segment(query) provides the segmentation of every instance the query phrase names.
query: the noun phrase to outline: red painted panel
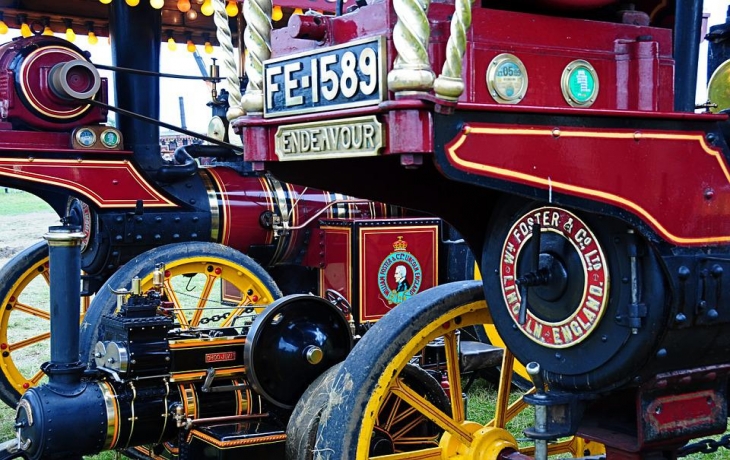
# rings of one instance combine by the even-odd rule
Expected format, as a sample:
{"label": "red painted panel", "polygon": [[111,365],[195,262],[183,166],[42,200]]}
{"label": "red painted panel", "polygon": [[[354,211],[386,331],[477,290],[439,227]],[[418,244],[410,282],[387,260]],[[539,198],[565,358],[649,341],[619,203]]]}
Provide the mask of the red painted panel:
{"label": "red painted panel", "polygon": [[360,261],[359,265],[360,291],[360,321],[372,321],[381,317],[393,308],[415,294],[436,285],[437,281],[438,241],[438,227],[434,225],[414,226],[396,227],[360,227],[358,232]]}
{"label": "red painted panel", "polygon": [[494,57],[505,52],[515,54],[525,65],[529,83],[526,95],[518,106],[553,107],[568,107],[561,90],[562,71],[572,60],[583,59],[589,62],[596,70],[600,84],[597,99],[590,109],[652,110],[671,111],[673,107],[673,62],[671,56],[671,32],[665,29],[518,13],[477,8],[473,13],[473,24],[470,34],[464,71],[467,87],[461,101],[493,105],[497,104],[489,94],[486,79],[488,66]]}
{"label": "red painted panel", "polygon": [[338,227],[324,226],[320,228],[325,232],[324,238],[325,266],[320,272],[320,294],[322,297],[327,289],[332,289],[340,293],[352,304],[353,300],[352,284],[351,235],[352,230],[348,227]]}
{"label": "red painted panel", "polygon": [[[364,219],[390,216],[394,210],[385,205],[364,200],[353,202],[354,198],[344,195],[285,183],[265,175],[260,176],[254,175],[242,176],[235,170],[220,167],[206,169],[215,184],[213,191],[219,212],[219,232],[217,241],[246,253],[252,245],[276,245],[271,264],[289,262],[304,255],[309,234],[319,223],[319,219],[334,218],[360,218]],[[263,226],[262,219],[264,213],[280,216],[287,224],[287,230],[276,236],[271,228]]]}
{"label": "red painted panel", "polygon": [[679,245],[704,245],[730,242],[730,174],[727,162],[720,151],[707,145],[701,132],[690,133],[595,129],[549,129],[543,126],[508,127],[497,125],[471,123],[446,148],[447,159],[457,169],[484,176],[525,184],[546,190],[544,197],[548,200],[551,191],[584,197],[615,205],[637,215],[666,240]]}
{"label": "red painted panel", "polygon": [[130,162],[123,160],[94,161],[90,160],[69,160],[0,158],[0,176],[10,177],[31,182],[52,183],[57,186],[85,196],[89,201],[101,208],[133,208],[139,199],[145,207],[172,207],[177,206],[156,190],[136,169]]}

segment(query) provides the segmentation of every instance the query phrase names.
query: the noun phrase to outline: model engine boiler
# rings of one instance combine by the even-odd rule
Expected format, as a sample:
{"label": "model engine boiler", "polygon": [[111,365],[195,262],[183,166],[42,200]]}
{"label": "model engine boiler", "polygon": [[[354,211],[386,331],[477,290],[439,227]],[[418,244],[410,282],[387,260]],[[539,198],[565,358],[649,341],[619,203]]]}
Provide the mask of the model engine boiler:
{"label": "model engine boiler", "polygon": [[[350,327],[341,312],[328,301],[311,295],[290,296],[272,304],[262,314],[249,310],[227,328],[181,329],[171,317],[169,304],[160,297],[164,266],[155,271],[155,287],[146,293],[139,291],[139,279],[134,280],[132,292],[115,314],[103,316],[100,339],[94,350],[96,369],[88,371],[71,350],[78,342],[78,330],[71,320],[52,325],[52,357],[43,370],[49,374],[49,384],[28,390],[18,406],[16,420],[18,435],[15,454],[34,459],[71,458],[111,449],[129,450],[135,446],[154,446],[137,454],[171,456],[182,459],[227,458],[239,449],[246,449],[246,458],[282,458],[288,413],[309,384],[326,369],[345,358],[352,345]],[[82,234],[60,226],[49,234],[52,276],[68,282],[65,287],[54,283],[51,296],[71,301],[77,281],[63,275],[67,261],[78,268],[78,242]],[[205,450],[211,445],[217,447],[224,457],[210,457]],[[73,317],[78,303],[63,313]],[[135,450],[130,450],[125,454],[135,457]],[[61,337],[68,341],[59,347]],[[282,379],[283,374],[296,378]]]}

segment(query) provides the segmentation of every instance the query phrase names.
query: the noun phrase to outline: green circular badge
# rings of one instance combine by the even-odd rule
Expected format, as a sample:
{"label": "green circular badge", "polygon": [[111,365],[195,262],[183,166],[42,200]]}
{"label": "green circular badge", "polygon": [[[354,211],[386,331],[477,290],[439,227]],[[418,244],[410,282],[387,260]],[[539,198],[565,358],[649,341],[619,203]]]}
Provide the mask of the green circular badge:
{"label": "green circular badge", "polygon": [[120,143],[121,139],[120,134],[116,130],[110,129],[106,129],[108,130],[103,131],[101,135],[101,140],[103,145],[108,148],[113,148],[117,147]]}
{"label": "green circular badge", "polygon": [[591,64],[583,60],[577,60],[570,63],[564,70],[561,83],[562,92],[565,99],[568,104],[575,107],[589,107],[594,103],[598,93],[599,83],[597,73]]}

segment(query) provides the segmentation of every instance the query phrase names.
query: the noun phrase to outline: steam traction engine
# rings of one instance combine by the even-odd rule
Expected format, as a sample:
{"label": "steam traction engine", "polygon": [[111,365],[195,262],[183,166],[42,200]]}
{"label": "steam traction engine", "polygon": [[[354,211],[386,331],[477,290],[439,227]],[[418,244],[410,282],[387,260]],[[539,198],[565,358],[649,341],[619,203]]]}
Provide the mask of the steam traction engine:
{"label": "steam traction engine", "polygon": [[[334,17],[297,17],[285,28],[271,31],[256,13],[269,11],[269,2],[254,2],[245,12],[249,28],[248,91],[242,104],[248,115],[234,122],[246,145],[267,145],[267,149],[246,150],[244,158],[282,179],[407,206],[438,215],[454,225],[481,259],[484,292],[471,286],[442,286],[410,300],[376,325],[377,333],[365,335],[322,391],[332,396],[299,401],[305,411],[323,411],[318,430],[308,446],[320,459],[384,458],[401,450],[385,441],[391,433],[386,414],[395,402],[408,404],[435,422],[444,434],[396,458],[494,458],[520,449],[512,435],[499,425],[472,422],[461,399],[455,331],[465,325],[486,322],[487,312],[512,354],[525,364],[537,388],[526,400],[536,407],[536,425],[526,433],[535,440],[535,456],[544,457],[555,439],[574,434],[605,443],[609,456],[633,458],[674,451],[691,438],[724,431],[727,423],[728,320],[725,272],[729,268],[727,116],[692,112],[701,8],[694,2],[640,2],[627,10],[611,1],[460,2],[435,3],[396,0],[353,5],[345,15]],[[444,336],[451,388],[449,412],[424,399],[398,375],[428,339]],[[351,142],[362,131],[362,143]]]}
{"label": "steam traction engine", "polygon": [[[86,235],[81,244],[84,296],[91,296],[123,264],[130,270],[111,287],[127,286],[133,276],[150,277],[155,262],[166,262],[170,290],[172,280],[186,278],[186,297],[200,294],[210,284],[223,281],[224,299],[238,302],[249,281],[235,274],[242,268],[265,266],[284,293],[337,291],[355,305],[354,319],[364,323],[378,318],[388,310],[382,304],[376,278],[361,285],[349,282],[361,273],[364,280],[379,267],[358,267],[358,257],[352,252],[362,238],[363,248],[377,247],[385,252],[372,252],[368,264],[377,264],[390,253],[399,236],[413,248],[424,245],[420,257],[424,277],[411,294],[439,283],[438,252],[431,249],[440,244],[441,227],[437,219],[401,219],[403,211],[390,206],[284,183],[268,175],[250,171],[235,152],[235,146],[193,144],[179,148],[173,160],[166,161],[159,155],[158,127],[129,117],[121,120],[119,129],[104,125],[109,107],[107,103],[107,84],[85,52],[63,39],[41,35],[12,41],[0,47],[1,89],[4,109],[0,135],[0,179],[4,185],[26,190],[46,200],[67,224],[81,226]],[[0,272],[2,304],[0,398],[14,406],[23,392],[38,382],[43,375],[37,367],[19,365],[37,358],[33,345],[47,338],[48,328],[42,326],[31,336],[16,333],[9,324],[48,317],[49,312],[25,293],[33,281],[49,276],[46,242],[40,242],[12,259]],[[128,98],[125,110],[150,117],[158,110],[153,83],[144,82],[151,92],[146,98]],[[215,314],[200,313],[182,321],[185,326],[197,326]],[[201,168],[193,157],[208,156],[219,160],[216,167]],[[97,302],[109,309],[115,304],[112,296],[103,292]],[[244,258],[220,245],[246,252],[252,259]],[[122,96],[127,91],[122,74],[119,78]],[[384,275],[392,285],[392,275],[389,270]],[[216,269],[207,273],[208,262]],[[154,248],[155,252],[134,258]],[[320,229],[320,218],[327,223]]]}
{"label": "steam traction engine", "polygon": [[[19,438],[3,445],[4,455],[31,458],[71,458],[112,448],[138,458],[282,458],[290,412],[308,385],[350,351],[353,333],[360,333],[405,299],[452,277],[463,278],[474,262],[459,242],[443,243],[447,236],[439,218],[403,217],[402,209],[284,183],[268,175],[250,171],[231,146],[191,145],[178,150],[173,161],[163,161],[150,127],[125,119],[119,129],[103,125],[107,110],[106,85],[84,51],[57,37],[36,36],[16,40],[0,48],[5,107],[0,143],[3,183],[35,193],[51,204],[66,224],[48,234],[52,262],[44,241],[22,253],[0,272],[3,302],[2,399],[11,404],[46,375],[50,381],[19,402],[16,423]],[[22,315],[45,317],[41,309],[28,302],[23,290],[34,277],[51,279],[51,332],[40,330],[14,343],[10,319]],[[26,359],[22,349],[51,336],[51,360],[27,376],[19,369]],[[444,398],[437,380],[414,367],[413,378]],[[79,294],[97,293],[83,316],[79,338]],[[144,98],[125,115],[155,112],[149,99]],[[222,165],[200,169],[193,156],[215,156]],[[330,301],[307,295],[275,301],[283,292],[317,292]],[[405,440],[432,428],[417,418]],[[77,274],[84,271],[84,292],[79,292]],[[451,271],[438,269],[449,256]],[[91,427],[79,436],[79,425]],[[129,288],[117,295],[109,289]]]}
{"label": "steam traction engine", "polygon": [[[566,446],[555,440],[574,435],[604,443],[611,458],[672,457],[689,439],[725,431],[727,422],[728,326],[726,270],[729,264],[727,115],[692,112],[700,15],[697,1],[641,2],[625,10],[610,0],[510,2],[358,2],[337,16],[293,15],[287,27],[271,31],[272,3],[263,0],[245,2],[248,87],[241,104],[247,114],[233,122],[247,147],[243,155],[255,171],[268,171],[277,179],[426,211],[451,223],[479,257],[483,281],[449,283],[411,296],[417,272],[397,235],[388,254],[377,256],[381,302],[401,301],[349,351],[350,329],[337,306],[306,295],[273,300],[280,294],[270,276],[253,263],[215,264],[246,258],[196,243],[154,250],[116,272],[107,284],[117,289],[133,279],[129,301],[117,303],[108,289],[102,289],[84,318],[78,347],[53,343],[48,384],[28,390],[17,407],[17,439],[3,445],[4,453],[35,458],[69,458],[116,447],[131,455],[223,458],[248,452],[265,457],[280,454],[284,434],[288,458],[364,459],[369,458],[543,458]],[[205,189],[187,176],[195,167],[182,152],[176,164],[158,164],[150,152],[155,132],[121,126],[132,149],[143,178],[160,171],[165,187],[123,214],[112,240],[137,239],[136,228],[154,228],[155,220],[176,215],[146,213],[148,207],[195,209],[206,201],[182,192]],[[459,334],[470,326],[493,324],[506,344],[498,402],[492,423],[474,420],[464,402]],[[202,272],[243,279],[228,316],[203,314],[200,302],[184,306],[172,281],[173,265],[150,267],[162,253],[191,262],[204,258]],[[507,404],[512,371],[521,361],[537,389],[523,400],[535,406],[534,447],[520,446],[504,422],[517,410]],[[72,279],[54,296],[66,311],[54,315],[52,341],[73,339],[78,324]],[[124,37],[140,19],[155,32],[160,16],[146,5],[129,13],[120,2],[113,2],[110,28]],[[49,235],[51,249],[71,275],[80,272],[73,262],[81,237],[68,226]],[[441,340],[448,392],[415,363],[434,340]],[[160,38],[144,28],[136,44],[118,49],[149,67]],[[333,222],[324,255],[347,237],[350,224]],[[87,85],[53,85],[53,97],[80,99]],[[50,74],[89,75],[90,67],[75,63]],[[246,175],[218,182],[234,188]]]}

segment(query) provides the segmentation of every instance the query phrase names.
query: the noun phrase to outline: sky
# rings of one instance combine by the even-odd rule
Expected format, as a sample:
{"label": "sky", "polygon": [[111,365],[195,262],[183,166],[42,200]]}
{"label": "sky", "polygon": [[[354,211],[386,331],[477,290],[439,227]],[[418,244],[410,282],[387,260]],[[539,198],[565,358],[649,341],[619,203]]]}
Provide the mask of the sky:
{"label": "sky", "polygon": [[[161,83],[161,96],[160,119],[164,122],[177,126],[181,125],[179,98],[183,96],[187,129],[205,134],[212,111],[205,104],[211,100],[210,90],[204,81],[178,80],[163,79]],[[176,52],[168,50],[167,43],[162,43],[161,48],[161,72],[165,73],[200,76],[200,71],[191,53],[186,50],[185,44],[178,43]],[[111,65],[111,53],[107,38],[99,38],[97,45],[89,45],[85,35],[78,34],[74,43],[82,49],[91,52],[91,62]],[[729,0],[705,0],[703,10],[709,14],[708,27],[725,21]],[[697,102],[706,101],[706,69],[704,62],[700,62],[697,92]],[[220,48],[215,46],[213,54],[206,54],[202,46],[198,46],[198,50],[208,69],[213,57],[220,63],[223,56]],[[18,35],[17,29],[11,29],[7,35],[0,37],[0,42]],[[101,75],[110,79],[110,88],[113,88],[113,73],[109,71],[100,71]],[[701,57],[707,56],[707,46],[704,42],[699,53]],[[228,88],[224,79],[217,88]],[[221,66],[221,75],[225,77],[223,65]]]}

